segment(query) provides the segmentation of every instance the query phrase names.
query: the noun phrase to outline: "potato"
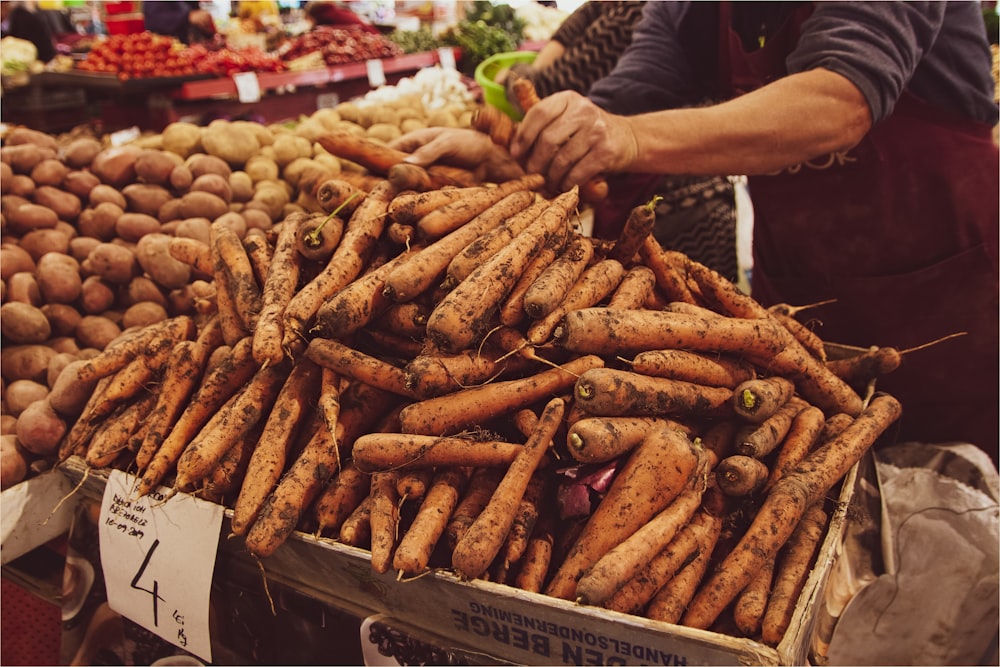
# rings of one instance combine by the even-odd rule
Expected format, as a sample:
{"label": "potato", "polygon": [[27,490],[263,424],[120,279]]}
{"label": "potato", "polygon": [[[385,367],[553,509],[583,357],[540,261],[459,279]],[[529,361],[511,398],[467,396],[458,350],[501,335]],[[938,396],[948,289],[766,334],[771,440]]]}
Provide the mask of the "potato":
{"label": "potato", "polygon": [[314,155],[313,160],[323,166],[330,173],[335,177],[340,174],[341,168],[340,160],[336,156],[324,151],[322,152],[315,152]]}
{"label": "potato", "polygon": [[230,201],[241,202],[246,202],[252,197],[253,191],[253,180],[246,171],[238,170],[232,172],[228,181],[232,195]]}
{"label": "potato", "polygon": [[269,212],[261,208],[257,209],[245,209],[240,212],[246,223],[248,229],[254,229],[269,230],[273,226],[274,221],[271,217]]}
{"label": "potato", "polygon": [[149,184],[162,185],[169,185],[171,173],[176,166],[183,165],[183,157],[171,151],[148,149],[144,149],[136,159],[136,175],[140,182]]}
{"label": "potato", "polygon": [[78,170],[68,172],[62,183],[61,187],[66,191],[80,198],[81,202],[88,201],[93,188],[100,184],[99,179],[92,173],[88,171]]}
{"label": "potato", "polygon": [[26,271],[26,272],[33,273],[35,269],[36,263],[29,252],[15,243],[9,242],[2,242],[0,245],[0,279],[6,281],[15,273]]}
{"label": "potato", "polygon": [[[45,303],[39,307],[48,320],[51,328],[53,337],[69,337],[74,335],[77,326],[82,316],[78,308],[68,304],[58,303]],[[51,339],[49,344],[52,345]]]}
{"label": "potato", "polygon": [[[308,155],[303,155],[299,149],[299,144],[296,139],[295,135],[286,133],[276,137],[272,147],[274,151],[274,160],[280,168],[284,168],[298,157],[308,157]],[[247,169],[249,172],[249,164]]]}
{"label": "potato", "polygon": [[138,262],[132,249],[119,244],[107,242],[98,245],[94,248],[84,263],[88,270],[114,284],[126,284],[141,272]]}
{"label": "potato", "polygon": [[102,350],[112,341],[120,335],[122,330],[119,324],[106,313],[105,315],[85,315],[77,326],[76,338],[82,348],[91,347]]}
{"label": "potato", "polygon": [[12,487],[25,480],[28,474],[29,464],[26,454],[23,449],[17,445],[16,433],[0,435],[0,489],[4,490]]}
{"label": "potato", "polygon": [[119,217],[115,226],[115,230],[117,237],[129,242],[137,242],[146,235],[159,232],[161,228],[161,223],[157,218],[144,213],[134,212],[126,212]]}
{"label": "potato", "polygon": [[154,302],[148,301],[134,304],[124,310],[122,320],[122,326],[126,328],[137,326],[144,326],[163,321],[169,316],[164,305]]}
{"label": "potato", "polygon": [[241,239],[245,237],[248,227],[246,220],[241,212],[230,211],[215,219],[212,224],[212,228],[225,227],[230,229]]}
{"label": "potato", "polygon": [[58,149],[58,143],[55,137],[45,132],[21,126],[10,130],[5,137],[5,144],[9,146],[24,144],[30,144],[49,149],[54,151]]}
{"label": "potato", "polygon": [[8,412],[16,416],[20,415],[28,405],[36,401],[45,399],[49,392],[48,384],[26,379],[9,382],[4,393],[4,401]]}
{"label": "potato", "polygon": [[193,180],[194,176],[190,168],[186,165],[179,165],[173,169],[170,175],[169,184],[172,189],[176,192],[181,193],[185,192],[190,186]]}
{"label": "potato", "polygon": [[43,255],[49,252],[56,252],[67,254],[69,250],[70,237],[64,230],[55,228],[32,230],[22,236],[18,244],[27,251],[36,262]]}
{"label": "potato", "polygon": [[144,236],[136,245],[134,254],[139,265],[152,280],[159,285],[169,290],[179,288],[191,281],[191,266],[178,260],[171,255],[169,249],[170,237],[164,234],[155,233]]}
{"label": "potato", "polygon": [[271,145],[274,140],[274,136],[269,128],[257,122],[242,120],[235,120],[231,122],[234,126],[248,130],[255,135],[261,147]]}
{"label": "potato", "polygon": [[55,211],[49,207],[33,203],[25,203],[5,213],[9,230],[16,234],[24,234],[33,229],[54,228],[59,221],[59,217]]}
{"label": "potato", "polygon": [[66,364],[50,385],[51,389],[48,395],[48,402],[57,413],[66,417],[74,417],[80,414],[96,385],[99,379],[84,381],[79,380],[78,370],[86,364],[86,359],[80,358]]}
{"label": "potato", "polygon": [[258,155],[251,158],[245,165],[244,170],[250,177],[253,183],[270,180],[277,180],[280,176],[280,168],[278,163],[275,159],[262,155]]}
{"label": "potato", "polygon": [[143,275],[134,277],[128,284],[124,292],[119,294],[119,299],[124,306],[129,306],[143,302],[151,302],[156,303],[162,306],[166,306],[166,300],[163,292],[159,285],[148,276]]}
{"label": "potato", "polygon": [[[193,217],[179,220],[174,228],[173,235],[177,237],[196,239],[207,244],[210,243],[211,237],[210,233],[212,227],[213,221],[205,217]],[[220,219],[229,214],[225,214],[218,219]]]}
{"label": "potato", "polygon": [[29,304],[35,306],[40,306],[43,302],[42,295],[37,282],[33,273],[27,272],[20,272],[12,275],[6,283],[6,292],[5,301],[18,302]]}
{"label": "potato", "polygon": [[55,150],[31,144],[14,145],[8,144],[0,148],[0,160],[9,164],[15,173],[29,174],[36,165],[44,159],[57,156]]}
{"label": "potato", "polygon": [[202,130],[202,144],[206,153],[216,156],[224,160],[232,167],[236,168],[244,166],[248,159],[259,152],[261,147],[256,135],[245,127],[222,120],[215,120]]}
{"label": "potato", "polygon": [[232,174],[232,169],[226,161],[217,156],[201,153],[190,156],[185,162],[185,166],[191,171],[192,179],[207,173],[215,173],[227,178]]}
{"label": "potato", "polygon": [[14,435],[16,434],[16,426],[17,418],[13,415],[7,413],[0,415],[0,435],[5,435],[9,434]]}
{"label": "potato", "polygon": [[10,184],[15,175],[11,166],[6,162],[0,162],[0,194],[7,194],[10,190]]}
{"label": "potato", "polygon": [[428,127],[459,127],[458,119],[454,114],[447,110],[443,109],[439,109],[428,114],[426,120]]}
{"label": "potato", "polygon": [[51,456],[57,453],[60,443],[68,428],[66,423],[45,399],[40,399],[27,406],[19,417],[16,429],[16,436],[19,443],[28,451],[39,456]]}
{"label": "potato", "polygon": [[294,133],[298,136],[309,140],[310,144],[314,142],[320,137],[329,133],[329,129],[317,120],[307,119],[298,124],[294,129]]}
{"label": "potato", "polygon": [[117,296],[115,286],[97,275],[91,275],[82,280],[81,293],[79,299],[79,307],[84,314],[101,314],[109,310],[115,305]]}
{"label": "potato", "polygon": [[[46,397],[59,375],[66,366],[77,359],[78,347],[74,340],[72,350],[65,349],[65,344],[63,350],[58,352],[50,361],[47,371],[45,386],[46,391],[45,393]],[[62,338],[61,343],[71,339]]]}
{"label": "potato", "polygon": [[80,213],[82,208],[81,199],[74,194],[50,185],[39,185],[36,189],[33,199],[35,203],[52,209],[57,215],[59,219],[66,221],[74,221]]}
{"label": "potato", "polygon": [[163,150],[169,151],[185,158],[201,150],[201,140],[202,136],[201,129],[197,124],[179,121],[168,124],[161,133]]}
{"label": "potato", "polygon": [[98,153],[102,150],[102,145],[99,140],[91,137],[82,137],[72,141],[61,149],[63,161],[71,168],[80,169],[89,166]]}
{"label": "potato", "polygon": [[29,199],[33,197],[37,186],[35,182],[29,175],[21,174],[15,174],[9,178],[6,192],[15,195]]}
{"label": "potato", "polygon": [[80,263],[70,255],[56,252],[51,252],[42,256],[38,261],[34,274],[43,298],[46,303],[71,303],[80,296],[81,288]]}
{"label": "potato", "polygon": [[182,218],[197,217],[204,217],[214,220],[225,213],[229,211],[229,206],[222,198],[209,192],[191,190],[184,194],[181,199],[180,211]]}
{"label": "potato", "polygon": [[77,222],[78,231],[81,235],[108,241],[116,237],[116,227],[118,219],[125,213],[124,209],[115,202],[105,201],[82,211]]}
{"label": "potato", "polygon": [[233,201],[233,191],[229,181],[232,176],[228,178],[218,174],[210,173],[206,173],[195,178],[190,187],[189,192],[207,192],[215,195],[224,201],[227,205]]}
{"label": "potato", "polygon": [[22,344],[18,345],[6,345],[0,348],[0,375],[9,382],[21,379],[28,379],[40,382],[45,382],[48,366],[52,358],[58,353],[50,347],[44,344]]}
{"label": "potato", "polygon": [[37,186],[45,185],[54,186],[60,185],[70,169],[61,160],[54,158],[48,158],[42,160],[31,169],[30,176]]}
{"label": "potato", "polygon": [[257,188],[254,196],[248,204],[257,204],[263,207],[263,210],[267,211],[273,221],[277,221],[281,216],[283,208],[286,204],[290,202],[290,197],[286,189],[277,183]]}
{"label": "potato", "polygon": [[110,202],[115,204],[123,210],[127,207],[127,201],[125,197],[118,188],[102,183],[100,183],[91,190],[88,200],[89,204],[94,207],[104,202]]}
{"label": "potato", "polygon": [[157,216],[163,204],[175,198],[174,194],[164,186],[155,184],[143,183],[136,183],[125,186],[121,191],[127,202],[126,211],[142,213],[153,217]]}
{"label": "potato", "polygon": [[90,236],[80,236],[70,239],[67,253],[79,262],[83,262],[94,248],[102,242],[100,239]]}
{"label": "potato", "polygon": [[[75,358],[79,358],[81,351],[76,339],[68,335],[66,336],[54,336],[47,341],[47,345],[60,354],[66,353],[71,355]],[[60,306],[62,304],[54,304]]]}
{"label": "potato", "polygon": [[0,332],[7,340],[16,344],[44,343],[51,335],[51,327],[43,312],[36,306],[28,303],[17,301],[9,301],[0,306]]}
{"label": "potato", "polygon": [[90,166],[91,171],[100,178],[103,183],[120,188],[134,181],[136,177],[135,162],[142,149],[132,145],[126,144],[125,145],[106,148],[95,156]]}
{"label": "potato", "polygon": [[282,178],[286,181],[297,187],[299,179],[301,175],[309,165],[313,164],[312,157],[297,157],[283,167],[282,174]]}

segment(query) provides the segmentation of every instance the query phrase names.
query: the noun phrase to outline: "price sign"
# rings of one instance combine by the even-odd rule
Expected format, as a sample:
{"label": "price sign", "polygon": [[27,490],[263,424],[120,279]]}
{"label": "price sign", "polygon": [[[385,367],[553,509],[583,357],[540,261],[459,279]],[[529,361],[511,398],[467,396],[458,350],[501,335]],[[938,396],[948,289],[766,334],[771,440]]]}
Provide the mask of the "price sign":
{"label": "price sign", "polygon": [[441,47],[437,49],[440,64],[443,69],[448,69],[452,70],[456,69],[456,62],[453,47]]}
{"label": "price sign", "polygon": [[168,497],[169,490],[163,487],[141,498],[136,493],[137,479],[120,471],[112,471],[105,488],[99,522],[99,544],[109,607],[163,639],[211,663],[211,646],[209,628],[209,602],[216,555],[224,512],[222,506],[179,493]]}
{"label": "price sign", "polygon": [[366,67],[369,84],[372,88],[377,88],[387,84],[382,61],[378,59],[366,60]]}
{"label": "price sign", "polygon": [[255,72],[241,72],[231,75],[237,89],[238,98],[241,103],[255,103],[260,101],[261,95],[259,81]]}

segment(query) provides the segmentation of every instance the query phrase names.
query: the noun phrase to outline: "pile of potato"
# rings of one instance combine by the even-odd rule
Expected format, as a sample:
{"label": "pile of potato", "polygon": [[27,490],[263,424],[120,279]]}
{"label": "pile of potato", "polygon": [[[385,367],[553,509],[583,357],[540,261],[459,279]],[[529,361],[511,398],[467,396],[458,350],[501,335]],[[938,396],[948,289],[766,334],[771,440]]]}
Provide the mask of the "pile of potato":
{"label": "pile of potato", "polygon": [[335,176],[361,183],[366,176],[364,167],[327,153],[315,139],[334,130],[386,141],[415,128],[435,125],[469,126],[472,105],[429,105],[402,95],[381,105],[345,102],[286,123],[266,125],[247,121],[215,120],[205,127],[182,121],[119,146],[81,132],[58,137],[21,126],[8,130],[0,147],[0,342],[2,489],[48,467],[63,430],[44,397],[62,368],[71,361],[97,353],[127,330],[196,310],[199,299],[211,292],[210,277],[173,258],[167,247],[171,237],[187,237],[207,242],[212,224],[229,226],[242,238],[253,230],[264,230],[293,211],[321,212],[315,197],[317,185]]}

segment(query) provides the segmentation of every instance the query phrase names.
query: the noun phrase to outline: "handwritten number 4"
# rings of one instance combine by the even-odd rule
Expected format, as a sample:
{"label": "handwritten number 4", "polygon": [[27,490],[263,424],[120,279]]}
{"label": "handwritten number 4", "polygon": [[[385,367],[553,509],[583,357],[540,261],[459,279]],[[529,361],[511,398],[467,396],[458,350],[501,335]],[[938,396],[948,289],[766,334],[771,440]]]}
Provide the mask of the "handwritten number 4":
{"label": "handwritten number 4", "polygon": [[154,539],[141,564],[130,583],[131,588],[145,592],[151,595],[153,603],[153,622],[155,627],[158,627],[158,601],[163,600],[158,593],[158,581],[154,579],[151,590],[141,587],[138,584],[148,566],[153,554],[160,543],[159,539]]}

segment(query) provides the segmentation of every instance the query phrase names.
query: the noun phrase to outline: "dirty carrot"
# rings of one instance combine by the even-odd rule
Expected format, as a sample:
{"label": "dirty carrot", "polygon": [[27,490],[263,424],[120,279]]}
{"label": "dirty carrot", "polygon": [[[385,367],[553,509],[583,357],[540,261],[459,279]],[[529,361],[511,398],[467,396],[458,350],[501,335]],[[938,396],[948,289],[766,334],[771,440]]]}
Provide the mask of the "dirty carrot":
{"label": "dirty carrot", "polygon": [[630,211],[607,257],[616,260],[626,265],[631,263],[645,240],[652,232],[656,219],[656,207],[662,197],[654,196],[649,202],[635,206]]}
{"label": "dirty carrot", "polygon": [[237,234],[231,227],[216,225],[212,227],[212,249],[215,254],[215,278],[218,274],[221,266],[225,271],[234,305],[248,331],[254,331],[261,307],[261,290],[245,247]]}
{"label": "dirty carrot", "polygon": [[374,321],[373,326],[379,330],[390,334],[422,340],[426,330],[426,320],[431,308],[423,303],[412,302],[392,303],[383,309],[381,313]]}
{"label": "dirty carrot", "polygon": [[748,424],[745,431],[741,431],[737,439],[736,448],[738,453],[757,458],[763,458],[777,448],[785,438],[795,417],[810,404],[797,397],[793,396],[789,401],[769,417],[759,424]]}
{"label": "dirty carrot", "polygon": [[625,269],[621,263],[612,259],[603,259],[589,266],[569,289],[553,310],[530,325],[525,337],[534,345],[540,345],[551,339],[552,333],[561,321],[567,311],[594,306],[601,302],[617,288],[625,274]]}
{"label": "dirty carrot", "polygon": [[371,480],[371,503],[369,521],[371,535],[370,539],[371,567],[376,573],[383,574],[390,569],[398,536],[399,524],[399,498],[396,490],[397,472],[392,470],[374,473]]}
{"label": "dirty carrot", "polygon": [[804,324],[793,317],[785,314],[783,311],[770,308],[768,313],[780,323],[798,340],[801,345],[817,358],[823,361],[827,361],[824,343],[818,334]]}
{"label": "dirty carrot", "polygon": [[453,434],[474,425],[481,425],[501,415],[511,413],[566,390],[572,386],[581,373],[591,368],[603,366],[603,360],[595,355],[585,355],[571,360],[560,366],[522,378],[500,381],[409,404],[400,411],[400,419],[403,431],[409,433],[433,435]]}
{"label": "dirty carrot", "polygon": [[707,386],[726,387],[732,389],[741,383],[756,377],[756,372],[752,364],[733,355],[702,353],[681,349],[645,350],[635,355],[629,363],[632,371],[651,376],[670,378]]}
{"label": "dirty carrot", "polygon": [[317,262],[324,262],[329,260],[343,236],[345,226],[344,219],[332,212],[325,215],[314,214],[307,217],[297,226],[295,244],[296,250],[304,259]]}
{"label": "dirty carrot", "polygon": [[509,465],[523,449],[522,445],[496,440],[479,440],[463,437],[445,437],[399,433],[370,433],[359,436],[355,441],[352,454],[355,463],[363,472],[374,472],[391,469],[404,469],[454,465],[465,465],[479,467]]}
{"label": "dirty carrot", "polygon": [[215,307],[222,328],[224,341],[231,346],[243,338],[251,335],[251,331],[239,308],[235,295],[235,285],[217,250],[217,246],[213,244],[212,248],[213,266],[213,274],[212,285],[215,291],[214,296]]}
{"label": "dirty carrot", "polygon": [[407,576],[411,576],[421,573],[427,566],[433,552],[443,534],[468,480],[468,469],[457,467],[444,467],[435,471],[433,479],[412,523],[400,539],[393,556],[393,569]]}
{"label": "dirty carrot", "polygon": [[542,318],[556,309],[570,289],[578,280],[590,264],[594,256],[594,245],[587,236],[573,234],[563,251],[542,273],[525,292],[523,306],[527,315],[532,319]]}
{"label": "dirty carrot", "polygon": [[656,280],[655,275],[650,268],[643,265],[637,265],[628,269],[618,286],[609,297],[606,307],[611,308],[618,308],[635,309],[642,308],[647,302],[653,293],[656,286]]}
{"label": "dirty carrot", "polygon": [[518,508],[531,479],[550,446],[562,419],[565,409],[565,402],[559,398],[554,398],[547,403],[539,419],[538,425],[518,455],[508,468],[485,506],[473,523],[457,543],[452,553],[452,564],[459,574],[468,578],[476,578],[483,574],[500,551],[514,521]]}
{"label": "dirty carrot", "polygon": [[414,396],[406,387],[406,375],[402,369],[390,363],[355,349],[336,340],[324,338],[313,338],[306,347],[305,356],[320,366],[334,370],[339,374],[404,397]]}
{"label": "dirty carrot", "polygon": [[452,259],[478,237],[529,206],[534,196],[530,191],[522,190],[510,194],[489,205],[465,224],[430,243],[418,253],[399,266],[387,276],[385,290],[391,299],[398,302],[410,301],[429,289],[440,280]]}
{"label": "dirty carrot", "polygon": [[400,192],[407,191],[412,191],[421,192],[433,189],[433,181],[429,173],[424,168],[414,164],[402,162],[391,166],[387,172],[387,180],[395,186]]}
{"label": "dirty carrot", "polygon": [[649,267],[654,273],[657,285],[665,295],[668,301],[695,303],[696,299],[687,281],[687,275],[682,263],[676,259],[676,255],[667,253],[655,238],[651,235],[647,235],[639,247],[638,252],[645,266]]}
{"label": "dirty carrot", "polygon": [[596,463],[607,462],[629,452],[643,440],[652,430],[666,426],[672,426],[686,432],[689,437],[693,435],[692,431],[680,423],[662,417],[648,416],[607,416],[603,417],[584,417],[574,422],[567,430],[566,443],[570,453],[575,460],[585,463]]}
{"label": "dirty carrot", "polygon": [[551,564],[553,555],[555,526],[556,522],[555,512],[548,507],[544,505],[539,508],[540,515],[529,538],[512,584],[519,589],[534,592],[541,592]]}
{"label": "dirty carrot", "polygon": [[494,106],[482,104],[474,109],[470,122],[471,128],[488,135],[495,145],[508,148],[516,128],[516,122],[509,116]]}
{"label": "dirty carrot", "polygon": [[795,386],[790,379],[780,376],[754,378],[743,382],[734,388],[732,398],[734,411],[744,419],[753,423],[761,423],[780,409],[793,395],[795,391]]}
{"label": "dirty carrot", "polygon": [[466,188],[451,187],[421,192],[412,192],[402,191],[389,203],[388,212],[391,220],[398,223],[410,225],[432,211],[446,204],[464,199],[469,196],[476,195],[487,189],[487,186],[473,186]]}
{"label": "dirty carrot", "polygon": [[138,356],[148,353],[151,348],[165,344],[165,340],[171,344],[184,339],[194,339],[197,334],[197,327],[194,319],[186,314],[168,319],[158,323],[147,325],[135,331],[125,332],[96,355],[86,359],[84,363],[76,367],[74,374],[66,374],[65,381],[85,383],[116,373]]}
{"label": "dirty carrot", "polygon": [[838,359],[826,359],[826,365],[834,374],[850,383],[866,382],[885,375],[899,368],[902,362],[902,354],[897,348],[874,346],[858,354]]}
{"label": "dirty carrot", "polygon": [[843,477],[889,426],[899,418],[902,410],[899,401],[888,394],[876,393],[858,418],[838,436],[814,451],[773,487],[762,503],[750,526],[736,545],[712,573],[690,604],[682,620],[683,625],[704,629],[710,626],[746,585],[767,559],[775,556],[795,529],[808,507],[820,501],[839,479]]}
{"label": "dirty carrot", "polygon": [[370,475],[361,472],[353,462],[348,459],[342,466],[317,498],[312,510],[317,522],[317,536],[338,532],[346,519],[370,493]]}
{"label": "dirty carrot", "polygon": [[513,192],[525,191],[531,193],[544,186],[544,177],[539,174],[530,174],[506,181],[495,186],[487,188],[476,196],[463,198],[451,203],[445,204],[426,214],[416,221],[415,226],[420,236],[429,239],[437,239],[456,229],[472,219]]}
{"label": "dirty carrot", "polygon": [[530,261],[500,307],[499,318],[501,324],[508,327],[518,326],[526,317],[524,309],[524,298],[528,290],[535,281],[560,254],[571,236],[568,226],[560,234],[553,236],[550,240]]}
{"label": "dirty carrot", "polygon": [[273,252],[273,248],[268,239],[267,232],[258,228],[250,228],[245,234],[242,241],[252,268],[255,281],[262,288],[269,273]]}
{"label": "dirty carrot", "polygon": [[745,636],[752,637],[758,636],[763,618],[766,610],[774,573],[774,558],[769,558],[755,575],[733,603],[733,620],[736,626]]}
{"label": "dirty carrot", "polygon": [[465,489],[446,526],[445,531],[446,545],[452,550],[488,503],[494,491],[497,487],[504,473],[503,469],[490,467],[488,468],[474,468]]}
{"label": "dirty carrot", "polygon": [[765,463],[756,458],[739,454],[735,454],[726,457],[719,461],[715,469],[715,475],[718,486],[722,492],[730,496],[740,497],[753,495],[762,490],[767,481],[770,471]]}
{"label": "dirty carrot", "polygon": [[367,195],[367,192],[347,181],[339,178],[325,180],[319,185],[316,192],[316,199],[325,213],[332,213],[339,208],[339,216],[343,219],[349,218]]}
{"label": "dirty carrot", "polygon": [[111,381],[103,391],[100,400],[85,413],[81,414],[80,419],[95,423],[104,419],[120,405],[146,391],[148,386],[160,377],[169,360],[173,347],[172,341],[161,341],[156,347],[149,350],[147,354],[137,356],[120,370],[113,374]]}
{"label": "dirty carrot", "polygon": [[826,422],[822,411],[813,406],[806,406],[793,418],[790,426],[782,441],[772,464],[770,474],[765,489],[771,487],[781,478],[794,469],[819,441]]}
{"label": "dirty carrot", "polygon": [[386,176],[389,170],[393,165],[403,162],[408,155],[406,152],[396,149],[367,137],[341,130],[321,134],[316,140],[323,149],[339,158],[346,159],[359,165],[380,176]]}
{"label": "dirty carrot", "polygon": [[283,315],[285,307],[297,290],[301,268],[301,257],[296,249],[296,243],[298,228],[305,219],[304,213],[292,213],[282,221],[275,244],[271,262],[271,268],[263,285],[261,296],[261,309],[253,335],[253,357],[258,364],[278,364],[286,356],[283,347]]}
{"label": "dirty carrot", "polygon": [[211,276],[213,272],[213,267],[211,255],[211,248],[209,244],[197,239],[186,237],[171,237],[168,242],[168,251],[173,258],[189,266],[204,276]]}
{"label": "dirty carrot", "polygon": [[401,470],[397,478],[397,494],[400,499],[400,503],[413,502],[421,501],[429,488],[435,471],[431,468]]}
{"label": "dirty carrot", "polygon": [[531,535],[540,513],[540,504],[543,500],[546,487],[546,477],[542,475],[540,470],[536,470],[530,479],[516,511],[509,531],[506,536],[498,560],[498,570],[495,576],[495,580],[505,583],[507,579],[507,574],[513,566],[519,563],[525,552]]}
{"label": "dirty carrot", "polygon": [[88,444],[84,458],[88,466],[96,469],[108,467],[128,448],[130,437],[148,415],[156,401],[156,393],[144,392],[121,404],[103,421],[96,428]]}
{"label": "dirty carrot", "polygon": [[231,531],[237,535],[243,535],[256,519],[261,507],[278,482],[285,469],[296,438],[318,396],[321,369],[309,360],[304,358],[295,364],[285,380],[264,423],[261,435],[249,461],[248,472],[236,500],[231,521]]}
{"label": "dirty carrot", "polygon": [[563,599],[576,599],[578,581],[602,556],[630,536],[684,491],[698,467],[699,455],[695,446],[681,431],[667,427],[651,432],[632,452],[624,463],[546,588],[546,594]]}
{"label": "dirty carrot", "polygon": [[339,541],[345,544],[361,548],[365,548],[370,545],[371,535],[370,519],[372,499],[370,493],[370,478],[366,476],[366,480],[369,491],[361,501],[341,524],[339,529],[338,536]]}
{"label": "dirty carrot", "polygon": [[730,401],[733,394],[732,390],[722,387],[710,387],[672,379],[648,376],[630,371],[607,368],[597,368],[583,373],[575,385],[574,398],[583,410],[595,416],[625,416],[690,415],[721,416],[732,415]]}
{"label": "dirty carrot", "polygon": [[687,256],[682,256],[687,274],[697,287],[704,304],[716,311],[728,316],[753,319],[771,317],[766,308],[749,295],[740,290],[738,286],[713,269]]}

